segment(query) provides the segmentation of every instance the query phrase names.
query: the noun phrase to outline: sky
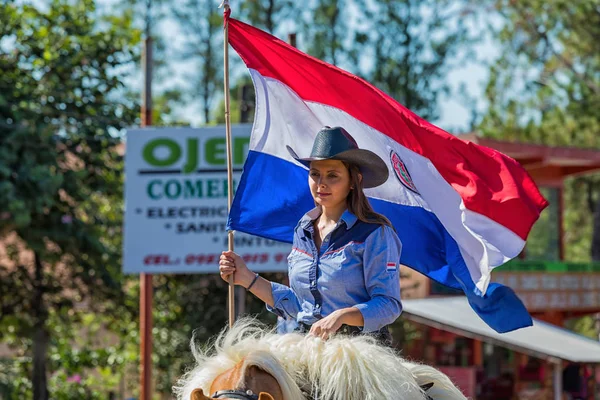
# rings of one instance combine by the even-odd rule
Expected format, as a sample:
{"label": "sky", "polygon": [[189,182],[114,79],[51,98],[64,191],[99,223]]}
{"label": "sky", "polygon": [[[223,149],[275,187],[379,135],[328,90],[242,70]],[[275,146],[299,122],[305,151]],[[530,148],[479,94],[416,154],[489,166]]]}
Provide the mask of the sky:
{"label": "sky", "polygon": [[439,121],[431,121],[442,128],[453,133],[464,133],[468,130],[471,118],[471,112],[465,103],[465,99],[463,99],[457,94],[461,84],[465,84],[467,92],[469,97],[473,98],[477,105],[477,109],[481,112],[485,107],[484,93],[489,73],[489,66],[499,55],[499,51],[488,37],[486,40],[476,46],[476,53],[479,58],[477,62],[473,61],[462,65],[462,66],[451,71],[447,78],[453,88],[451,95],[441,95],[439,99],[440,111],[441,116]]}

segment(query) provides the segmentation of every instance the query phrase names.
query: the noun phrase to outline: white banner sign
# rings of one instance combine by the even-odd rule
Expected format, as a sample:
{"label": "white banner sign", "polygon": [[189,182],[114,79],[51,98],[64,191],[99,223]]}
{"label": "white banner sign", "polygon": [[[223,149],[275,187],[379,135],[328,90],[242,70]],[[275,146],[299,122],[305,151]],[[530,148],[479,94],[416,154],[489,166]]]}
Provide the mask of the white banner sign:
{"label": "white banner sign", "polygon": [[[217,273],[220,253],[228,248],[226,227],[227,219],[227,185],[225,127],[202,128],[151,128],[128,130],[127,135],[125,162],[126,179],[125,186],[125,225],[123,269],[125,273]],[[291,245],[241,233],[235,232],[235,251],[245,259],[253,271],[287,271],[287,258]],[[232,128],[232,138],[234,177],[234,189],[237,185],[248,150],[251,125],[237,125]]]}

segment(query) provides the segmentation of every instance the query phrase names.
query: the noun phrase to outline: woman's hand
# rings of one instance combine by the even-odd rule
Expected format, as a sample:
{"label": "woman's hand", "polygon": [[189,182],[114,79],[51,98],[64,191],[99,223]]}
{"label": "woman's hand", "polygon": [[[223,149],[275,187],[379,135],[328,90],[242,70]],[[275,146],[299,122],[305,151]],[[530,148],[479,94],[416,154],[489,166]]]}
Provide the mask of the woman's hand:
{"label": "woman's hand", "polygon": [[253,272],[249,270],[241,257],[233,251],[223,251],[220,257],[219,265],[220,275],[223,280],[228,281],[229,277],[234,273],[234,284],[248,287],[254,278],[255,276]]}
{"label": "woman's hand", "polygon": [[320,320],[319,320],[312,325],[309,334],[315,336],[319,337],[325,340],[338,331],[344,322],[345,310],[347,309],[340,309],[342,310],[337,310]]}

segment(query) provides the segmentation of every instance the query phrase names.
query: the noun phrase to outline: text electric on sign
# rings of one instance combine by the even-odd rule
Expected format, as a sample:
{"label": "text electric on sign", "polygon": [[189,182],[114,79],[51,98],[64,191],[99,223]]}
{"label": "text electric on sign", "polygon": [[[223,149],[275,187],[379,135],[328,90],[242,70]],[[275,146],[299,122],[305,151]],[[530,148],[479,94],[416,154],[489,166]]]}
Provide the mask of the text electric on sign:
{"label": "text electric on sign", "polygon": [[[197,129],[185,128],[169,128],[132,130],[127,133],[126,164],[126,200],[124,258],[124,271],[129,273],[150,272],[217,272],[216,263],[212,263],[227,246],[226,224],[227,220],[227,194],[226,145],[223,126]],[[290,245],[236,232],[235,242],[236,250],[258,270],[269,271],[285,271],[287,267],[286,257]],[[233,126],[232,135],[232,158],[234,169],[234,191],[248,150],[250,130],[250,125]]]}

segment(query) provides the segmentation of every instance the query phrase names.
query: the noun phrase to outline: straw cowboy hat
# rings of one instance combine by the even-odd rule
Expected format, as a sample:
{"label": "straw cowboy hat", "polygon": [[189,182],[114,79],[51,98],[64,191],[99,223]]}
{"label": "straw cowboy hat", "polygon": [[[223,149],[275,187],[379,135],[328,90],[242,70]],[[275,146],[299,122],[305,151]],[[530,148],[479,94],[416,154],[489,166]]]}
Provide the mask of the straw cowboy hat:
{"label": "straw cowboy hat", "polygon": [[292,157],[300,163],[309,168],[311,161],[324,160],[330,159],[344,161],[358,166],[363,177],[362,182],[364,188],[372,188],[380,185],[386,182],[389,175],[389,171],[386,164],[378,155],[371,151],[364,149],[359,149],[357,143],[347,131],[341,127],[330,127],[326,126],[317,133],[310,156],[303,158],[299,157],[295,151],[289,146],[286,147]]}

